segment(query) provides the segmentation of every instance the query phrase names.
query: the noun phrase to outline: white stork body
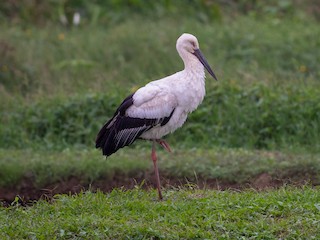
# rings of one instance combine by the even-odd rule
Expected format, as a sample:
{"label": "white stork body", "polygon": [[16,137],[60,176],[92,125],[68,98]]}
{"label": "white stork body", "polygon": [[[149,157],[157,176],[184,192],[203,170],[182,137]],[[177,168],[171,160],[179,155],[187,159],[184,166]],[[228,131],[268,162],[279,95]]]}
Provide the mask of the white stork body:
{"label": "white stork body", "polygon": [[154,118],[158,119],[170,116],[171,112],[174,111],[169,121],[164,126],[158,125],[141,134],[140,138],[147,139],[160,139],[164,136],[174,131],[183,125],[187,118],[188,113],[194,111],[202,101],[205,95],[205,78],[203,66],[201,64],[202,70],[200,67],[198,72],[189,72],[184,70],[160,80],[154,81],[139,89],[133,96],[133,105],[126,110],[128,116],[136,118]]}
{"label": "white stork body", "polygon": [[190,34],[182,34],[177,41],[176,48],[184,63],[185,69],[162,79],[150,82],[125,99],[116,111],[113,117],[103,126],[98,134],[96,141],[96,148],[102,148],[103,155],[109,156],[122,147],[130,145],[138,138],[142,139],[153,140],[152,157],[156,175],[159,198],[162,199],[159,176],[156,161],[155,146],[155,142],[160,143],[166,150],[170,151],[169,145],[160,138],[174,131],[183,125],[187,118],[188,113],[194,111],[203,100],[205,93],[205,74],[204,67],[216,80],[216,77],[199,49],[197,38]]}

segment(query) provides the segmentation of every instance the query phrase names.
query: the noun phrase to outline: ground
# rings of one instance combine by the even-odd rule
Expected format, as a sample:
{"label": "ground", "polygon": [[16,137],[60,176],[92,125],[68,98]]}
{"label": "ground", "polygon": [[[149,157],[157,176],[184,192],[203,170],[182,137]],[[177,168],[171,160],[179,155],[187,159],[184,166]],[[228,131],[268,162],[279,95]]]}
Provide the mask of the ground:
{"label": "ground", "polygon": [[[84,184],[80,178],[75,177],[71,177],[66,181],[60,181],[41,188],[37,188],[32,180],[32,179],[25,178],[18,184],[13,187],[8,188],[4,187],[0,188],[0,199],[2,199],[4,205],[9,205],[18,196],[22,205],[27,205],[33,202],[34,200],[43,199],[50,201],[54,195],[67,193],[68,194],[73,194],[90,189],[91,191],[95,191],[99,190],[105,192],[110,192],[113,188],[132,189],[136,186],[141,186],[145,189],[155,188],[156,184],[153,175],[150,171],[143,176],[138,178],[128,178],[127,176],[115,175],[111,181],[107,181],[103,179],[98,180],[88,184]],[[257,176],[244,183],[236,183],[224,181],[220,181],[219,179],[199,179],[196,183],[183,179],[168,177],[162,177],[161,181],[163,188],[169,188],[190,185],[199,188],[222,190],[230,189],[238,191],[249,188],[259,190],[263,190],[271,188],[277,188],[286,184],[300,186],[312,181],[309,176],[305,176],[299,179],[299,181],[294,181],[295,176],[289,177],[285,179],[276,179],[267,173],[262,173]]]}

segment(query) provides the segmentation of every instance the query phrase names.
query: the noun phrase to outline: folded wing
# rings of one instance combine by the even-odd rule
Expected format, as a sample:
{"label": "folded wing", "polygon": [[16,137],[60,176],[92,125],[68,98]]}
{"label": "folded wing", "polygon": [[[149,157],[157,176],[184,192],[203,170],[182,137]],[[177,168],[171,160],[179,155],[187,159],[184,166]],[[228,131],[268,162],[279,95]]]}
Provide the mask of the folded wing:
{"label": "folded wing", "polygon": [[130,145],[145,132],[156,126],[163,126],[168,123],[172,115],[177,104],[175,97],[169,93],[164,92],[157,88],[150,88],[145,90],[145,98],[143,95],[144,91],[138,91],[144,88],[142,88],[135,93],[127,97],[121,104],[116,111],[113,117],[102,127],[97,136],[96,141],[96,148],[101,148],[103,152],[103,155],[109,156],[121,148]]}

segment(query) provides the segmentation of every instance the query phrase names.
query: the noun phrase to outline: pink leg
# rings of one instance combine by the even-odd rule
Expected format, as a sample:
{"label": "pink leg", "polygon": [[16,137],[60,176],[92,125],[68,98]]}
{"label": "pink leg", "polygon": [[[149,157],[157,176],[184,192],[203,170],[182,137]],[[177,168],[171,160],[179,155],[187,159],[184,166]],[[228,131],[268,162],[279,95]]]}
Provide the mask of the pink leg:
{"label": "pink leg", "polygon": [[157,190],[158,190],[159,200],[162,200],[163,199],[161,191],[160,180],[158,168],[157,164],[156,147],[155,140],[153,140],[152,152],[151,157],[154,165],[154,169],[156,178]]}
{"label": "pink leg", "polygon": [[156,139],[157,143],[161,145],[166,151],[171,152],[172,152],[170,146],[169,145],[165,140],[161,139],[157,139],[157,141]]}

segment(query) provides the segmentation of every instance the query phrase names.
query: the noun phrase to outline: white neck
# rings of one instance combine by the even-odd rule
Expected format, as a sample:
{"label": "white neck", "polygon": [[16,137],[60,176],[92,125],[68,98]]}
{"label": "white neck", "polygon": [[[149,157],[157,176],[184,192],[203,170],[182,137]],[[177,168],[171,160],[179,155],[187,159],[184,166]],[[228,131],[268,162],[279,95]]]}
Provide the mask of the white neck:
{"label": "white neck", "polygon": [[196,58],[196,61],[192,61],[184,62],[185,67],[185,71],[189,72],[193,72],[198,74],[202,74],[203,72],[203,76],[205,72],[204,67]]}
{"label": "white neck", "polygon": [[195,73],[198,75],[205,75],[205,72],[204,67],[201,62],[200,62],[196,56],[188,52],[182,51],[183,52],[179,52],[179,54],[181,57],[184,63],[185,69],[183,70],[189,73]]}

